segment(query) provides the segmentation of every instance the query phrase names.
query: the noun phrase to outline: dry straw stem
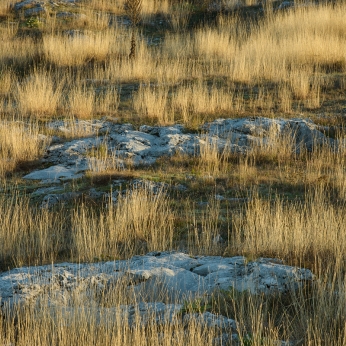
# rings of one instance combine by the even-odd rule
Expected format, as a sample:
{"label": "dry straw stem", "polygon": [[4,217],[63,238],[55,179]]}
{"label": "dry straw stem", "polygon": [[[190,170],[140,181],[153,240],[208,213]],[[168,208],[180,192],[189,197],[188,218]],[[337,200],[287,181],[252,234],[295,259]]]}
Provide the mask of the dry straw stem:
{"label": "dry straw stem", "polygon": [[129,57],[129,59],[133,59],[136,58],[137,53],[136,52],[136,28],[139,23],[141,18],[140,13],[141,15],[142,0],[127,0],[125,5],[132,24],[131,45]]}

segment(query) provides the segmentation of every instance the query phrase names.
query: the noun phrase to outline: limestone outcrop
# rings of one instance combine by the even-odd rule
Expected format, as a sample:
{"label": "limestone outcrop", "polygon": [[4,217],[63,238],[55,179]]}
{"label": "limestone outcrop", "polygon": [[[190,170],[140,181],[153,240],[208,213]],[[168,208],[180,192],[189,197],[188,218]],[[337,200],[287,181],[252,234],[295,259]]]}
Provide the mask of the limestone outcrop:
{"label": "limestone outcrop", "polygon": [[16,302],[22,303],[36,300],[44,296],[54,305],[68,305],[72,295],[78,292],[80,301],[89,306],[100,291],[106,294],[112,290],[120,282],[131,288],[130,292],[144,302],[156,301],[158,297],[162,297],[163,303],[180,304],[189,299],[193,299],[207,295],[218,289],[226,290],[232,288],[238,291],[248,291],[254,294],[262,294],[283,293],[294,290],[311,281],[314,277],[310,270],[285,265],[274,259],[261,258],[252,262],[247,262],[246,258],[239,256],[226,258],[214,256],[191,256],[178,252],[153,252],[143,256],[135,256],[128,260],[123,260],[89,264],[62,263],[58,264],[33,267],[25,267],[14,269],[0,274],[0,284],[1,304],[12,304]]}
{"label": "limestone outcrop", "polygon": [[[243,155],[252,150],[257,146],[275,146],[279,140],[285,137],[289,139],[289,150],[298,153],[302,150],[313,151],[316,147],[327,144],[335,148],[345,144],[326,136],[322,128],[316,125],[312,121],[301,119],[274,119],[257,117],[237,119],[219,119],[201,126],[200,133],[188,133],[182,125],[164,126],[150,126],[144,125],[137,129],[130,124],[116,124],[105,121],[83,121],[82,125],[90,130],[90,137],[76,139],[61,143],[55,137],[55,142],[47,148],[43,162],[51,167],[41,170],[32,172],[23,178],[28,179],[57,181],[81,177],[85,172],[93,167],[104,167],[109,164],[92,155],[92,149],[101,147],[106,148],[113,164],[119,169],[129,164],[134,166],[154,164],[158,157],[174,155],[178,153],[188,155],[199,155],[201,148],[208,144],[215,146],[219,152]],[[49,123],[48,126],[68,133],[68,128],[61,121]],[[81,126],[77,122],[75,126]]]}

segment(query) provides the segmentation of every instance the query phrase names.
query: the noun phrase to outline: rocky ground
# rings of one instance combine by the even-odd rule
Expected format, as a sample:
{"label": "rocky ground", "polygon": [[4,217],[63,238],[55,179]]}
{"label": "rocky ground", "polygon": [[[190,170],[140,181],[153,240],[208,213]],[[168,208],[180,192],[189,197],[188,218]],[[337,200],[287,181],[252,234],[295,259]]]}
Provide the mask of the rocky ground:
{"label": "rocky ground", "polygon": [[[15,303],[39,304],[42,300],[49,302],[49,306],[63,308],[68,318],[91,309],[98,318],[98,323],[111,316],[115,319],[120,316],[131,324],[138,323],[138,313],[140,317],[140,323],[148,323],[149,317],[155,316],[156,323],[171,323],[179,317],[185,323],[197,318],[199,324],[221,329],[223,341],[215,341],[215,344],[222,345],[231,340],[238,341],[236,321],[225,317],[207,312],[202,313],[185,311],[184,306],[186,302],[213,295],[214,291],[233,289],[240,292],[247,291],[253,294],[263,294],[267,295],[282,294],[301,288],[315,278],[310,270],[287,266],[275,259],[263,258],[249,262],[242,256],[233,257],[201,256],[194,257],[178,252],[153,252],[143,256],[136,256],[128,260],[88,264],[63,263],[44,266],[19,268],[0,274],[0,282],[1,302],[3,309],[9,309]],[[100,299],[107,299],[106,295],[124,285],[128,298],[136,299],[139,304],[100,308]],[[78,291],[78,305],[72,299]],[[156,297],[164,297],[162,301]]]}
{"label": "rocky ground", "polygon": [[[121,170],[128,167],[149,166],[155,163],[159,157],[169,157],[179,154],[190,156],[199,156],[201,149],[207,146],[214,149],[220,153],[244,155],[257,146],[273,147],[280,138],[289,137],[294,144],[290,150],[299,153],[302,147],[309,151],[316,147],[326,144],[336,149],[344,143],[335,139],[328,137],[329,128],[316,125],[311,120],[297,119],[273,119],[257,117],[238,119],[219,119],[201,126],[200,133],[190,133],[181,125],[168,126],[164,127],[143,125],[137,130],[130,124],[116,124],[106,121],[99,120],[89,121],[76,121],[76,126],[90,128],[90,137],[75,139],[71,141],[66,141],[56,136],[42,138],[51,142],[41,163],[49,167],[31,172],[22,178],[39,182],[47,187],[34,190],[31,194],[42,197],[42,205],[48,207],[60,202],[76,197],[76,194],[66,193],[60,195],[53,192],[61,190],[61,184],[69,180],[83,177],[89,171],[100,172],[111,168]],[[63,121],[52,121],[47,124],[47,128],[66,132],[70,131]],[[107,157],[100,158],[97,154],[101,150],[107,150]],[[93,189],[88,194],[95,196],[103,193]]]}
{"label": "rocky ground", "polygon": [[[212,295],[215,291],[231,289],[265,295],[282,294],[301,288],[315,277],[310,270],[284,265],[280,260],[265,258],[249,261],[244,257],[191,256],[178,252],[155,252],[142,256],[136,256],[128,260],[86,264],[63,263],[43,266],[17,268],[0,274],[1,303],[4,309],[16,302],[35,304],[43,299],[48,299],[50,306],[64,308],[67,315],[79,314],[81,309],[94,309],[100,324],[105,315],[128,317],[129,323],[139,314],[143,323],[152,315],[161,323],[167,323],[179,317],[187,323],[189,319],[198,317],[198,321],[211,327],[216,326],[222,330],[222,340],[215,340],[216,344],[225,344],[231,340],[237,341],[236,321],[208,312],[199,315],[195,312],[183,313],[185,302]],[[258,145],[274,145],[273,129],[278,136],[290,135],[293,139],[292,150],[298,152],[304,147],[311,151],[315,147],[327,144],[336,148],[344,143],[326,136],[328,128],[317,126],[312,121],[301,119],[273,119],[256,117],[239,119],[219,119],[203,125],[199,133],[190,133],[180,125],[162,127],[142,125],[137,131],[132,124],[115,124],[105,120],[77,121],[77,126],[87,126],[91,136],[67,141],[56,136],[49,138],[42,136],[50,142],[41,163],[50,167],[33,171],[22,178],[38,183],[31,193],[32,198],[40,198],[42,208],[50,208],[59,203],[67,203],[81,193],[77,192],[61,192],[65,183],[84,176],[94,166],[103,168],[108,163],[92,155],[93,150],[105,145],[113,155],[118,169],[125,169],[130,160],[132,166],[150,166],[160,157],[182,153],[188,156],[198,156],[202,146],[208,142],[213,143],[217,151],[244,155]],[[128,294],[137,299],[140,304],[95,309],[98,303],[98,292],[112,292],[120,282],[127,287]],[[133,181],[132,189],[147,184],[154,192],[161,189],[165,183],[146,182],[139,179]],[[64,132],[69,131],[64,121],[47,122],[47,127]],[[109,196],[109,192],[92,188],[87,193],[94,198]],[[78,292],[78,307],[71,299]],[[117,190],[112,196],[113,203],[117,203]],[[222,237],[213,240],[217,243],[222,241]]]}

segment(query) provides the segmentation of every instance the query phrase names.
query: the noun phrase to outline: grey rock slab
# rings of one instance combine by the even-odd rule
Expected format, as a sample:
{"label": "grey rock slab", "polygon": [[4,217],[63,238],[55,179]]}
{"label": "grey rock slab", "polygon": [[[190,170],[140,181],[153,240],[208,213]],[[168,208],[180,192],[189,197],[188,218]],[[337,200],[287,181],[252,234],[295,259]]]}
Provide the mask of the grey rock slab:
{"label": "grey rock slab", "polygon": [[31,194],[32,197],[40,196],[45,195],[56,192],[61,191],[61,187],[59,186],[51,186],[47,187],[42,187],[37,189],[33,192]]}
{"label": "grey rock slab", "polygon": [[73,179],[78,178],[82,176],[75,168],[67,168],[61,165],[56,165],[45,169],[32,172],[28,174],[23,177],[24,179],[35,180],[56,180],[54,181],[61,179]]}
{"label": "grey rock slab", "polygon": [[150,164],[155,162],[156,158],[167,155],[170,156],[178,152],[182,152],[188,154],[194,154],[198,145],[196,139],[196,135],[181,134],[179,128],[162,128],[142,127],[141,128],[148,132],[146,132],[127,130],[121,133],[111,133],[109,137],[112,141],[112,147],[124,156],[128,153],[131,153],[137,156],[135,162],[141,163],[146,162]]}
{"label": "grey rock slab", "polygon": [[29,8],[24,11],[24,16],[27,17],[38,16],[42,14],[46,13],[46,8],[41,5],[39,5],[32,8]]}
{"label": "grey rock slab", "polygon": [[18,2],[12,6],[15,11],[19,11],[30,8],[44,5],[45,3],[45,1],[33,0],[26,0],[24,1]]}
{"label": "grey rock slab", "polygon": [[183,253],[177,252],[165,251],[167,252],[152,252],[147,254],[147,256],[155,257],[161,264],[169,264],[174,266],[180,268],[190,271],[198,265],[198,261],[195,258]]}
{"label": "grey rock slab", "polygon": [[281,136],[286,134],[290,135],[296,144],[296,151],[300,152],[301,145],[311,152],[315,145],[329,144],[333,145],[334,141],[326,137],[312,121],[305,119],[274,119],[258,117],[253,118],[231,119],[218,119],[210,123],[204,124],[201,128],[210,136],[216,136],[220,138],[226,139],[232,144],[236,144],[240,146],[246,146],[263,143],[269,145],[271,141],[271,134],[275,134]]}
{"label": "grey rock slab", "polygon": [[99,120],[94,120],[90,121],[84,120],[76,120],[72,122],[71,121],[55,120],[57,121],[52,121],[47,124],[47,128],[60,131],[66,133],[70,133],[74,132],[85,133],[91,135],[97,135],[100,130],[107,129],[110,125],[109,123]]}
{"label": "grey rock slab", "polygon": [[85,155],[87,151],[95,147],[96,147],[102,143],[102,138],[97,137],[95,138],[85,138],[77,139],[72,141],[59,144],[52,145],[47,148],[46,153],[46,157],[45,161],[50,162],[68,162],[72,161],[73,162],[75,158],[79,158],[81,155]]}
{"label": "grey rock slab", "polygon": [[277,293],[286,293],[291,290],[296,290],[307,282],[312,281],[314,277],[310,270],[288,266],[280,264],[270,263],[251,262],[243,266],[231,266],[227,269],[219,270],[207,275],[205,279],[211,287],[218,287],[221,289],[228,289],[231,287],[238,291],[248,291],[254,294],[262,293],[266,294]]}
{"label": "grey rock slab", "polygon": [[184,128],[182,125],[176,125],[167,127],[143,125],[138,129],[142,132],[148,133],[156,136],[161,137],[174,134],[182,134],[182,132]]}
{"label": "grey rock slab", "polygon": [[14,4],[12,7],[15,11],[20,11],[24,9],[32,8],[42,6],[49,4],[53,6],[65,5],[69,5],[74,6],[76,2],[80,2],[80,0],[61,0],[57,1],[39,0],[23,0],[25,1],[20,1]]}
{"label": "grey rock slab", "polygon": [[193,322],[209,328],[217,328],[227,332],[231,331],[231,329],[236,332],[237,326],[236,321],[232,319],[227,318],[221,315],[216,315],[209,312],[205,312],[203,313],[193,313],[185,314],[183,318],[183,322],[185,323],[189,323]]}
{"label": "grey rock slab", "polygon": [[170,266],[166,267],[161,267],[146,269],[140,269],[129,271],[133,274],[140,274],[145,280],[141,283],[135,286],[134,288],[136,295],[146,300],[151,299],[155,297],[159,297],[166,302],[176,303],[180,303],[186,300],[193,299],[199,296],[205,292],[204,278],[183,269]]}
{"label": "grey rock slab", "polygon": [[241,256],[237,256],[229,258],[226,258],[218,256],[207,256],[205,257],[201,257],[197,259],[198,266],[196,266],[192,271],[197,274],[202,276],[206,276],[211,273],[218,272],[222,270],[230,269],[235,270],[235,268],[244,268],[246,261],[245,257]]}
{"label": "grey rock slab", "polygon": [[18,268],[0,274],[0,300],[2,304],[6,303],[35,301],[41,297],[45,297],[54,304],[69,305],[71,295],[78,293],[83,304],[92,304],[98,291],[106,294],[114,289],[115,285],[121,284],[132,288],[128,291],[129,297],[135,298],[140,301],[159,301],[167,303],[181,303],[187,299],[199,297],[210,293],[216,289],[226,289],[233,288],[239,291],[249,290],[253,294],[261,293],[268,294],[279,292],[284,293],[291,289],[297,289],[306,282],[313,280],[313,275],[310,270],[283,265],[273,259],[260,259],[255,262],[246,263],[243,257],[220,258],[215,256],[197,257],[191,257],[185,254],[177,252],[152,252],[145,256],[135,256],[128,260],[81,264],[65,263],[43,266]]}
{"label": "grey rock slab", "polygon": [[46,195],[43,199],[40,207],[49,209],[56,205],[60,203],[61,204],[67,203],[74,199],[81,196],[82,194],[83,193],[73,192],[66,192],[68,193],[54,194],[50,194]]}

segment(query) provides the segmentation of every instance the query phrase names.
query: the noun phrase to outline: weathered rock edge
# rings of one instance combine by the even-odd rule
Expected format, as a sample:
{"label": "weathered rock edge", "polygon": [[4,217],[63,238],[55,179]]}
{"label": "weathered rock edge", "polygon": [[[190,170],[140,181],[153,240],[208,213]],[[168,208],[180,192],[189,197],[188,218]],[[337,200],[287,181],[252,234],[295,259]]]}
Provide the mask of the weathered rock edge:
{"label": "weathered rock edge", "polygon": [[200,297],[211,293],[217,289],[228,289],[233,288],[238,291],[248,291],[254,294],[262,294],[282,293],[297,289],[314,278],[311,270],[284,265],[278,259],[262,258],[248,263],[245,257],[197,256],[193,257],[179,252],[153,252],[143,256],[135,256],[128,260],[122,260],[106,262],[77,264],[73,263],[62,263],[42,266],[17,268],[0,274],[0,289],[1,305],[7,304],[33,302],[42,296],[46,297],[52,304],[67,305],[72,295],[78,292],[81,300],[87,305],[91,303],[97,293],[101,291],[105,294],[113,289],[120,281],[130,288],[131,294],[135,294],[138,301],[156,301],[156,297],[163,297],[166,303],[182,304],[186,299]]}

